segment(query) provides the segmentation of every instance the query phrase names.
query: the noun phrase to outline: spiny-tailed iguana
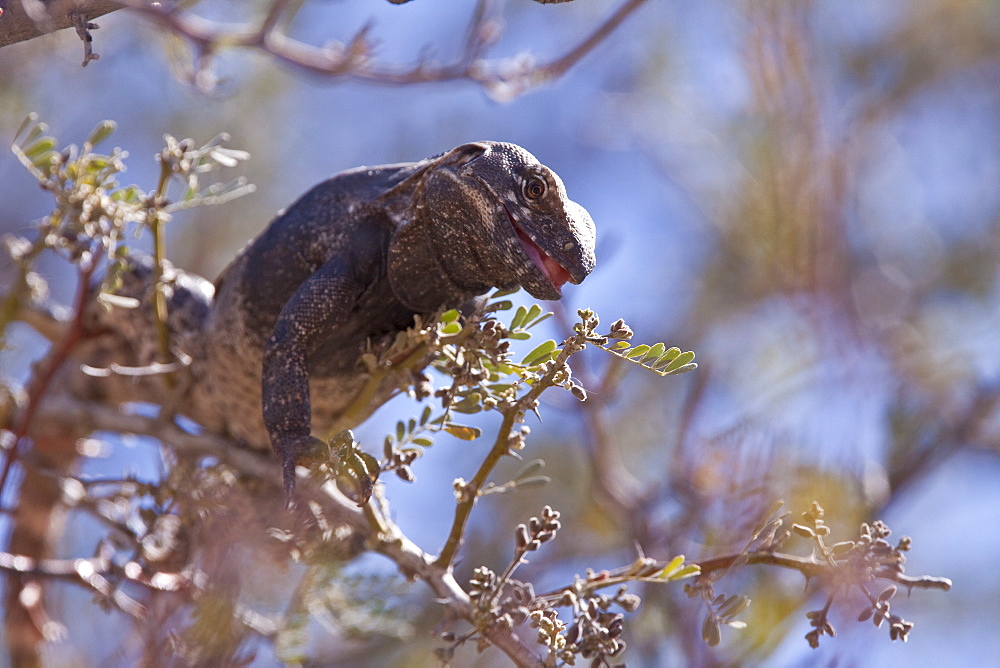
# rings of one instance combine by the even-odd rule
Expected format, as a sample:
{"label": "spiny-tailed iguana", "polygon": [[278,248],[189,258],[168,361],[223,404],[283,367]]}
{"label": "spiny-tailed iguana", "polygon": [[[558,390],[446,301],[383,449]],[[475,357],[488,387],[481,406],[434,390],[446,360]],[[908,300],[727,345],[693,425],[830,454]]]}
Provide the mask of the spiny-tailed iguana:
{"label": "spiny-tailed iguana", "polygon": [[346,406],[366,379],[358,360],[366,341],[412,326],[415,315],[460,306],[493,287],[522,287],[538,299],[559,300],[564,282],[580,283],[594,268],[595,229],[588,211],[568,198],[561,179],[523,148],[509,143],[474,142],[419,162],[347,170],[314,187],[271,223],[219,277],[204,331],[203,371],[195,367],[198,401],[207,402],[231,436],[257,448],[272,445],[283,463],[286,491],[293,487],[296,460],[318,443],[312,429],[329,424]]}

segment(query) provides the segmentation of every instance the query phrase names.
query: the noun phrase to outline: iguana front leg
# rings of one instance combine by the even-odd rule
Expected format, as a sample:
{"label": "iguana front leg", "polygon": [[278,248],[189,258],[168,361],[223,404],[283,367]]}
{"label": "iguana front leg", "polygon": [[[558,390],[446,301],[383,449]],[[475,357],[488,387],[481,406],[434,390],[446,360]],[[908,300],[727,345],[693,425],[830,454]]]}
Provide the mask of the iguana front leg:
{"label": "iguana front leg", "polygon": [[263,351],[262,395],[264,420],[274,448],[282,463],[285,492],[290,495],[295,485],[295,466],[299,458],[323,443],[311,434],[311,406],[309,392],[308,359],[322,343],[346,323],[364,287],[354,276],[343,259],[336,259],[324,265],[304,282],[284,305]]}

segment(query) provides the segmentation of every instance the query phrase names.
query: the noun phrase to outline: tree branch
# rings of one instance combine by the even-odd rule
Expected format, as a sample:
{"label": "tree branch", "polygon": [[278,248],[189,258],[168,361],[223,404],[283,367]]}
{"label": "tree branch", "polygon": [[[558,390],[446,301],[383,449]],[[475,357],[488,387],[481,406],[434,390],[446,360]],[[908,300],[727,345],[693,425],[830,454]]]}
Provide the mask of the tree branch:
{"label": "tree branch", "polygon": [[[332,77],[346,77],[381,84],[397,85],[464,80],[479,84],[495,99],[506,101],[560,77],[599,44],[646,0],[626,0],[588,35],[560,56],[539,65],[524,55],[487,59],[486,52],[499,36],[500,22],[492,3],[483,0],[477,6],[470,20],[464,47],[460,55],[451,63],[437,64],[422,59],[412,65],[374,62],[374,46],[368,37],[368,26],[364,27],[345,43],[332,41],[322,46],[309,45],[288,36],[278,28],[289,4],[286,0],[272,0],[262,20],[252,25],[221,24],[201,17],[172,3],[143,0],[57,0],[42,6],[38,0],[9,0],[12,9],[0,17],[0,27],[8,27],[0,35],[0,47],[66,27],[77,27],[85,44],[85,62],[96,57],[90,51],[88,20],[119,8],[128,8],[153,23],[186,39],[196,49],[190,83],[203,90],[211,90],[216,78],[208,71],[212,56],[227,48],[246,48],[262,51],[282,63],[311,73]],[[37,2],[46,16],[45,21],[33,21],[23,8]]]}
{"label": "tree branch", "polygon": [[4,10],[0,16],[0,47],[28,40],[63,29],[77,26],[80,20],[87,22],[121,8],[123,3],[113,0],[51,0],[43,4],[38,0],[0,0],[0,9]]}
{"label": "tree branch", "polygon": [[[691,562],[699,565],[703,574],[721,571],[740,565],[771,565],[798,571],[807,578],[830,575],[837,571],[835,567],[816,561],[811,558],[788,554],[766,551],[756,551],[748,553],[738,553]],[[877,577],[887,579],[910,588],[949,590],[952,584],[949,578],[930,576],[910,576],[888,569],[883,569],[872,572]]]}
{"label": "tree branch", "polygon": [[[263,454],[235,447],[225,439],[205,434],[189,434],[172,423],[73,398],[64,394],[49,395],[40,404],[35,418],[43,422],[68,422],[91,430],[144,435],[159,439],[181,454],[213,456],[247,474],[269,480],[280,480],[280,465],[267,453]],[[398,527],[386,518],[381,518],[381,535],[369,537],[375,541],[372,549],[391,559],[406,577],[422,579],[455,616],[475,624],[474,611],[468,596],[448,569],[434,565],[434,560],[402,534]],[[129,574],[128,565],[120,566],[102,558],[62,560],[55,559],[41,560],[0,552],[0,569],[44,578],[66,580],[93,587],[81,574]],[[482,631],[483,635],[520,665],[541,667],[542,661],[513,630],[494,627]],[[370,535],[373,527],[353,502],[339,494],[324,494],[324,510],[334,510],[338,521],[346,522],[358,533]],[[170,574],[142,574],[133,567],[130,579],[155,589],[174,591],[184,583],[170,581]]]}

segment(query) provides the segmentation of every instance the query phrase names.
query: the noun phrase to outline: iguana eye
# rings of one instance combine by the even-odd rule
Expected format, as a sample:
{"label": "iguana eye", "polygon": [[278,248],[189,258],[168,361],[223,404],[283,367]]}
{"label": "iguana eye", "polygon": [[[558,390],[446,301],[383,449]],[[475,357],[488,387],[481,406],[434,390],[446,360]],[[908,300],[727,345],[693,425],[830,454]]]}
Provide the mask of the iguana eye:
{"label": "iguana eye", "polygon": [[526,182],[523,189],[525,197],[530,200],[534,200],[543,196],[546,191],[546,185],[544,181],[538,178],[532,178]]}

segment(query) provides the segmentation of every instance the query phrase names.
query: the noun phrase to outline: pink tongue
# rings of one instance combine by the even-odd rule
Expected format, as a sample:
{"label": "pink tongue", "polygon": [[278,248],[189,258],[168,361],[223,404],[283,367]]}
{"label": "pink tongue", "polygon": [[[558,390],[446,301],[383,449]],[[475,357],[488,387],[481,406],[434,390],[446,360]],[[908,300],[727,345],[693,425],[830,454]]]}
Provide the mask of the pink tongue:
{"label": "pink tongue", "polygon": [[557,262],[546,254],[525,234],[520,229],[515,226],[515,230],[519,239],[528,255],[536,265],[547,277],[554,286],[559,290],[571,278],[569,273]]}
{"label": "pink tongue", "polygon": [[560,288],[571,278],[569,273],[556,261],[546,255],[543,259],[542,267],[555,287]]}

